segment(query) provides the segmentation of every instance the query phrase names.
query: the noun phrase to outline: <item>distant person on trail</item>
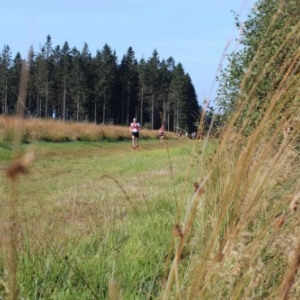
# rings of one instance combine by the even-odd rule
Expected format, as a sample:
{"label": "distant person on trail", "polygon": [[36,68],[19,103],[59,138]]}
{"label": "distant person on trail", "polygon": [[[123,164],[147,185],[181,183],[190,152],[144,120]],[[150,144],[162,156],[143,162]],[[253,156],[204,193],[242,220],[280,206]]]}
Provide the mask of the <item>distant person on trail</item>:
{"label": "distant person on trail", "polygon": [[178,138],[182,137],[182,131],[180,129],[178,133]]}
{"label": "distant person on trail", "polygon": [[164,126],[161,126],[161,127],[158,132],[161,143],[163,143],[164,137]]}
{"label": "distant person on trail", "polygon": [[139,130],[141,129],[141,125],[138,123],[136,118],[133,118],[133,121],[130,126],[130,131],[132,135],[132,143],[133,149],[138,148]]}

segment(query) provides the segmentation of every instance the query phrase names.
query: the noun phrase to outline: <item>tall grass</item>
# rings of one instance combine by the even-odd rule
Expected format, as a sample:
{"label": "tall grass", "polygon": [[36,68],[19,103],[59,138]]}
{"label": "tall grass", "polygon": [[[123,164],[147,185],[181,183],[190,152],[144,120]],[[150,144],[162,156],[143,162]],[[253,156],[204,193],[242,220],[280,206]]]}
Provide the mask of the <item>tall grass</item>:
{"label": "tall grass", "polygon": [[[289,60],[285,62],[277,75],[281,80],[271,93],[264,98],[262,102],[264,112],[254,127],[250,115],[255,112],[255,105],[258,101],[254,94],[255,89],[268,71],[273,61],[280,52],[281,47],[268,61],[248,94],[236,99],[237,107],[223,132],[216,151],[209,157],[204,155],[199,156],[199,176],[195,185],[196,189],[185,206],[186,211],[176,229],[177,240],[174,244],[174,257],[165,288],[161,295],[163,299],[295,299],[300,297],[298,269],[300,264],[299,255],[299,216],[298,207],[300,183],[299,164],[299,91],[299,76],[295,76],[298,70],[299,49],[288,54]],[[236,122],[243,111],[247,111],[247,117],[236,129]],[[253,65],[251,64],[240,88],[241,92]],[[285,37],[284,43],[290,42],[293,34]],[[189,256],[181,259],[183,251],[188,251]],[[259,57],[263,44],[254,58]],[[204,145],[195,146],[195,151]],[[252,128],[246,135],[246,128]],[[183,204],[186,198],[182,197]]]}
{"label": "tall grass", "polygon": [[[35,156],[40,159],[32,164],[32,152],[16,156],[6,170],[6,177],[2,189],[5,199],[2,211],[2,237],[8,238],[2,253],[0,294],[12,299],[20,297],[28,299],[273,299],[298,299],[300,295],[298,273],[300,262],[299,216],[298,205],[300,195],[299,140],[299,76],[294,76],[298,68],[299,49],[294,53],[290,53],[291,60],[279,71],[282,79],[271,94],[264,99],[264,113],[249,133],[245,134],[257,100],[253,94],[257,85],[244,97],[237,100],[237,108],[217,142],[208,135],[204,141],[168,141],[163,149],[159,143],[145,142],[144,151],[128,152],[128,145],[120,142],[116,149],[113,144],[77,144],[57,146],[40,144]],[[53,141],[75,140],[95,141],[103,138],[100,127],[88,127],[88,131],[93,137],[84,139],[86,127],[78,124],[66,124],[51,121],[51,137]],[[19,141],[49,140],[49,128],[44,133],[38,120],[27,120],[33,129],[25,129],[25,124],[16,130],[5,130],[6,141],[11,141],[19,132]],[[257,84],[276,58],[277,52],[271,58],[257,80]],[[247,108],[248,114],[238,129],[234,123]],[[16,127],[8,125],[14,119],[2,119],[7,129]],[[26,177],[18,177],[28,171],[30,166],[32,172]],[[247,73],[241,85],[241,91],[247,78]],[[118,128],[109,127],[110,134]],[[263,50],[261,45],[256,56]],[[122,136],[123,132],[112,136]]]}
{"label": "tall grass", "polygon": [[[51,119],[27,118],[22,123],[22,127],[17,131],[21,138],[21,142],[28,143],[35,141],[63,142],[66,141],[100,141],[104,140],[111,141],[118,141],[131,139],[129,127],[121,126],[98,124],[89,123],[67,122]],[[2,116],[0,119],[0,143],[11,142],[14,140],[15,125],[16,119],[13,117],[8,117]],[[140,133],[141,138],[146,139],[153,138],[157,138],[158,135],[157,130],[142,129]],[[176,137],[175,133],[170,132],[166,132],[166,138],[174,138]]]}

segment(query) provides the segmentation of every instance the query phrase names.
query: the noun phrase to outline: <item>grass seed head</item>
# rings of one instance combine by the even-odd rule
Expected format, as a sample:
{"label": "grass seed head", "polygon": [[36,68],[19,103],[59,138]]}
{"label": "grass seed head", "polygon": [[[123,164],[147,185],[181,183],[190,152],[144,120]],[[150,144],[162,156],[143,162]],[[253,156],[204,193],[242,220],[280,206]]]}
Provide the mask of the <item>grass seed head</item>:
{"label": "grass seed head", "polygon": [[284,223],[285,219],[284,220],[284,216],[280,216],[280,217],[276,219],[275,223],[275,227],[278,229],[282,227]]}
{"label": "grass seed head", "polygon": [[296,211],[298,208],[298,201],[294,199],[290,202],[289,208],[292,212]]}
{"label": "grass seed head", "polygon": [[178,237],[182,238],[183,236],[182,229],[177,223],[174,227],[173,232],[174,237]]}
{"label": "grass seed head", "polygon": [[34,159],[34,152],[31,150],[26,153],[19,159],[17,159],[11,166],[10,165],[6,171],[6,177],[12,180],[16,179],[17,175],[22,175],[28,174],[28,167],[30,166]]}

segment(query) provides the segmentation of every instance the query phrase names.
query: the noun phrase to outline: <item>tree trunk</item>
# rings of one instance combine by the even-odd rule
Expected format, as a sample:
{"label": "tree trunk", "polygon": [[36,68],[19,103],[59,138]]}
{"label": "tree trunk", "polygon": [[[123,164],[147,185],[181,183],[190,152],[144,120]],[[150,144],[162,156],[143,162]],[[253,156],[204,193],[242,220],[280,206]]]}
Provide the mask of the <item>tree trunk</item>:
{"label": "tree trunk", "polygon": [[174,117],[173,124],[174,124],[173,127],[174,125],[173,131],[178,132],[178,128],[176,122],[176,111],[174,111]]}
{"label": "tree trunk", "polygon": [[151,109],[151,128],[153,131],[154,121],[154,94],[152,94],[152,98]]}
{"label": "tree trunk", "polygon": [[7,99],[7,88],[8,90],[7,83],[7,79],[6,77],[5,86],[5,90],[4,105],[4,114],[6,115],[8,114]]}
{"label": "tree trunk", "polygon": [[77,87],[77,103],[76,118],[77,122],[79,122],[79,113],[80,103],[79,105],[80,101],[80,97],[79,86],[79,79],[77,75],[76,89]]}
{"label": "tree trunk", "polygon": [[29,107],[28,111],[31,117],[32,113],[31,115],[31,111],[32,107],[31,109],[32,101],[32,83],[30,80],[29,85],[29,92],[28,103],[28,107]]}
{"label": "tree trunk", "polygon": [[42,99],[40,98],[40,94],[39,97],[39,114],[41,118],[42,116]]}
{"label": "tree trunk", "polygon": [[178,129],[179,127],[179,110],[177,106],[176,111],[176,123]]}
{"label": "tree trunk", "polygon": [[124,124],[124,90],[122,87],[122,108],[121,106],[122,117],[121,120],[123,126]]}
{"label": "tree trunk", "polygon": [[66,116],[66,79],[64,79],[64,84],[63,99],[63,119],[65,122]]}
{"label": "tree trunk", "polygon": [[48,82],[46,82],[46,88],[45,93],[46,97],[45,102],[45,116],[48,117],[48,103],[49,91]]}
{"label": "tree trunk", "polygon": [[143,124],[143,107],[144,93],[144,87],[142,83],[142,88],[141,103],[141,111],[140,115],[141,113],[140,118],[140,124]]}
{"label": "tree trunk", "polygon": [[97,101],[95,98],[95,102],[94,115],[94,122],[96,125],[97,115]]}
{"label": "tree trunk", "polygon": [[77,108],[76,117],[77,122],[79,122],[79,101],[77,104]]}
{"label": "tree trunk", "polygon": [[39,112],[39,92],[37,95],[36,111],[37,118],[38,117],[40,117]]}
{"label": "tree trunk", "polygon": [[78,123],[79,120],[79,91],[77,94],[77,104],[76,119]]}
{"label": "tree trunk", "polygon": [[4,85],[3,83],[2,97],[1,105],[2,111],[3,116],[4,114],[4,104],[5,92]]}
{"label": "tree trunk", "polygon": [[103,118],[102,123],[105,124],[105,117],[106,103],[106,98],[104,95],[103,106]]}

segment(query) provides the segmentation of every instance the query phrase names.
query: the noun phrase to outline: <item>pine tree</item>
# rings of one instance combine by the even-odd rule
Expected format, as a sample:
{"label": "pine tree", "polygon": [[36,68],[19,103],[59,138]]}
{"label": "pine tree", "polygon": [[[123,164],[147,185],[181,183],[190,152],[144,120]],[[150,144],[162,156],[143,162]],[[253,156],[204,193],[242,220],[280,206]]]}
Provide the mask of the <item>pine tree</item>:
{"label": "pine tree", "polygon": [[150,120],[150,128],[154,130],[154,116],[156,105],[156,101],[158,96],[159,84],[159,74],[160,60],[158,54],[158,53],[155,48],[152,54],[152,57],[149,58],[146,65],[145,80],[147,86],[147,90],[148,90],[150,94],[150,98],[147,102],[148,106],[147,108],[149,112]]}
{"label": "pine tree", "polygon": [[138,115],[139,110],[138,103],[138,91],[139,87],[138,72],[138,64],[132,47],[129,47],[127,51],[126,55],[124,55],[121,61],[120,70],[120,76],[122,91],[122,120],[125,120],[125,124],[129,124],[130,120]]}
{"label": "pine tree", "polygon": [[[167,122],[166,117],[168,113],[169,107],[168,94],[169,96],[170,90],[170,84],[172,76],[173,69],[175,62],[171,56],[167,61],[163,60],[161,61],[159,71],[159,85],[158,104],[159,118],[159,122],[158,127],[162,126],[163,125],[164,127],[169,129],[169,122]],[[167,123],[167,128],[166,125],[166,121]]]}
{"label": "pine tree", "polygon": [[73,106],[71,108],[72,114],[72,118],[76,119],[77,122],[84,119],[86,114],[85,105],[86,107],[87,98],[89,93],[87,80],[91,61],[91,55],[87,44],[85,44],[81,53],[74,47],[71,52],[72,59],[70,77],[70,97],[72,101]]}
{"label": "pine tree", "polygon": [[184,105],[187,101],[186,86],[186,78],[182,64],[178,63],[174,70],[172,75],[172,79],[170,85],[170,91],[169,95],[170,109],[171,116],[173,116],[173,130],[177,132],[180,130],[186,130],[186,116],[183,110]]}
{"label": "pine tree", "polygon": [[12,61],[12,54],[9,46],[5,45],[3,48],[0,58],[0,77],[1,101],[1,108],[2,114],[7,115],[8,113],[8,87],[10,83],[10,73]]}
{"label": "pine tree", "polygon": [[67,104],[67,100],[69,84],[71,79],[70,78],[71,63],[72,61],[71,51],[68,43],[66,42],[65,42],[62,49],[61,48],[60,67],[60,71],[61,79],[60,77],[61,83],[60,81],[62,88],[62,101],[63,99],[62,119],[65,120],[70,117],[70,112],[68,111]]}
{"label": "pine tree", "polygon": [[197,124],[200,118],[201,114],[201,108],[198,102],[196,92],[190,76],[188,75],[190,74],[186,74],[186,80],[185,78],[186,86],[186,98],[187,100],[184,106],[184,111],[186,122],[186,126],[187,130],[191,133],[192,132],[197,131]]}
{"label": "pine tree", "polygon": [[96,59],[94,66],[96,66],[96,83],[95,87],[96,95],[96,99],[99,99],[102,106],[102,117],[100,120],[103,124],[109,121],[110,123],[112,116],[112,112],[113,100],[115,96],[115,91],[117,75],[117,57],[115,52],[106,44],[105,44],[101,52],[97,51]]}
{"label": "pine tree", "polygon": [[34,98],[35,93],[34,84],[35,62],[35,54],[33,46],[31,46],[29,50],[27,64],[29,69],[28,88],[28,99],[27,114],[30,116],[32,116],[34,111],[35,111]]}
{"label": "pine tree", "polygon": [[46,43],[41,47],[40,52],[33,56],[36,59],[31,63],[33,72],[31,72],[34,84],[34,87],[36,91],[35,95],[36,99],[36,108],[35,112],[38,117],[43,117],[41,116],[49,117],[49,108],[50,100],[53,110],[54,110],[56,99],[54,95],[54,98],[51,102],[51,96],[52,91],[51,89],[54,84],[54,80],[53,76],[54,68],[53,61],[54,57],[52,47],[51,38],[49,34],[47,37]]}
{"label": "pine tree", "polygon": [[[21,75],[22,66],[24,62],[19,52],[18,51],[13,61],[11,69],[11,78],[9,86],[9,94],[7,106],[8,110],[8,113],[13,114],[18,114],[17,107],[17,103],[19,91],[19,87]],[[26,108],[25,102],[20,104],[25,108]]]}
{"label": "pine tree", "polygon": [[43,109],[42,103],[44,102],[44,115],[47,110],[46,107],[48,104],[46,101],[47,96],[48,84],[47,85],[48,79],[48,72],[46,59],[45,50],[42,46],[41,52],[36,56],[35,63],[34,81],[36,90],[36,114],[38,117],[42,117],[43,115],[42,113]]}
{"label": "pine tree", "polygon": [[144,101],[146,85],[145,82],[146,65],[146,61],[142,58],[139,63],[137,70],[138,68],[139,86],[139,91],[140,115],[140,123],[143,124],[144,114]]}
{"label": "pine tree", "polygon": [[50,69],[51,61],[50,57],[52,52],[52,46],[51,37],[52,36],[48,35],[44,46],[45,52],[45,58],[46,62],[45,69],[45,78],[46,76],[45,85],[45,115],[48,116],[49,97],[50,93],[49,89],[50,73]]}

